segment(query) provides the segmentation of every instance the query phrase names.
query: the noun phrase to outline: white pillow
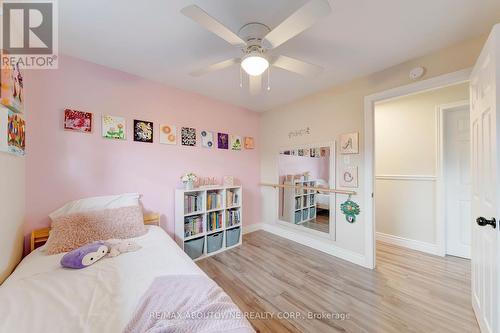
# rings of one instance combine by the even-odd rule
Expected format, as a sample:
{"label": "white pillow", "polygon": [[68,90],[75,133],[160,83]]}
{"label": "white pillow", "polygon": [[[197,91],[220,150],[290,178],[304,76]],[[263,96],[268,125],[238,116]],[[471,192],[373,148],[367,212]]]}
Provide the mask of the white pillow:
{"label": "white pillow", "polygon": [[49,217],[53,220],[59,217],[64,216],[69,214],[92,211],[107,209],[111,209],[132,206],[138,206],[139,202],[140,194],[136,193],[128,193],[124,194],[108,196],[91,197],[73,201],[66,204],[62,207],[49,214]]}
{"label": "white pillow", "polygon": [[328,182],[322,179],[317,179],[316,182],[316,186],[321,187],[328,187]]}

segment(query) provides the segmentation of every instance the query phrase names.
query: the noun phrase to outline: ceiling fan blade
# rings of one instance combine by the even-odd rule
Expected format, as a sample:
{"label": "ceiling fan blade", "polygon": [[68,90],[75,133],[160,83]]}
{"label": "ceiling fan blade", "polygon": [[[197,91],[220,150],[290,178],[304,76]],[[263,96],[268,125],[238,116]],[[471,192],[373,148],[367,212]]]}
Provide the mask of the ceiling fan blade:
{"label": "ceiling fan blade", "polygon": [[299,34],[313,25],[321,18],[328,15],[331,11],[330,5],[327,0],[311,0],[291,15],[265,36],[264,41],[263,39],[264,45],[267,49],[275,48],[280,45]]}
{"label": "ceiling fan blade", "polygon": [[231,59],[223,61],[195,71],[191,72],[190,75],[195,76],[200,76],[208,73],[226,68],[235,65],[240,64],[241,60],[242,59],[236,58],[232,59]]}
{"label": "ceiling fan blade", "polygon": [[242,39],[228,28],[211,16],[198,6],[194,5],[190,5],[182,9],[181,12],[183,14],[187,17],[191,19],[205,28],[215,34],[229,43],[233,45],[238,46],[246,45],[245,41]]}
{"label": "ceiling fan blade", "polygon": [[257,76],[254,76],[248,75],[249,79],[249,90],[251,95],[256,95],[260,93],[262,89],[262,77],[261,75]]}
{"label": "ceiling fan blade", "polygon": [[323,68],[317,65],[307,63],[303,61],[288,57],[284,56],[278,56],[277,58],[273,59],[272,64],[273,66],[293,72],[306,76],[314,76],[320,74],[323,70]]}

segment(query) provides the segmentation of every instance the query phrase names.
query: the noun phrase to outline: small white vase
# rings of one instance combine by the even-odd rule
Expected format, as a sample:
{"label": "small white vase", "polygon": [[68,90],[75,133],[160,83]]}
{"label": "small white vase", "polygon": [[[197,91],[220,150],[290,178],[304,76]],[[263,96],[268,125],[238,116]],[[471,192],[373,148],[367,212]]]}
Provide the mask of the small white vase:
{"label": "small white vase", "polygon": [[186,181],[188,182],[184,182],[184,189],[187,190],[192,190],[194,187],[194,182],[190,181]]}

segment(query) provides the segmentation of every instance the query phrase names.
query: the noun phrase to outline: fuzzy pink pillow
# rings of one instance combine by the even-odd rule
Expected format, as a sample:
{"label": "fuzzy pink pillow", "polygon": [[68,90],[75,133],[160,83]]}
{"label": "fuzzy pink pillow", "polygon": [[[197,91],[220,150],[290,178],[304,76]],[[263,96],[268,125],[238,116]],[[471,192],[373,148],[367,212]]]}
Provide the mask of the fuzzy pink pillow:
{"label": "fuzzy pink pillow", "polygon": [[116,239],[123,239],[136,237],[144,235],[147,231],[144,223],[142,209],[139,205],[119,208],[84,212],[70,214],[58,217],[53,220],[49,237],[46,243],[46,253],[50,255],[71,251],[83,245],[101,240]]}

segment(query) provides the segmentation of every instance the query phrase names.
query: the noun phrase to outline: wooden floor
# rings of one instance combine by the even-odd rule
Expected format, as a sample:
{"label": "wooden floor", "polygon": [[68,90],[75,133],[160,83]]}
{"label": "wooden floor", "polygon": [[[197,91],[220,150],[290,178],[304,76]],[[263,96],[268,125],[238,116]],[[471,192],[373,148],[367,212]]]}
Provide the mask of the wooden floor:
{"label": "wooden floor", "polygon": [[[251,317],[250,322],[258,332],[424,332],[480,332],[471,308],[469,261],[453,257],[442,258],[381,243],[377,243],[377,269],[372,271],[322,253],[263,231],[257,231],[244,236],[243,246],[200,261],[198,265],[224,289],[238,306]],[[295,318],[283,319],[297,313],[301,313]]]}
{"label": "wooden floor", "polygon": [[319,212],[315,219],[309,220],[309,221],[302,224],[302,226],[319,231],[327,233],[329,232],[329,218],[328,213],[320,215]]}

